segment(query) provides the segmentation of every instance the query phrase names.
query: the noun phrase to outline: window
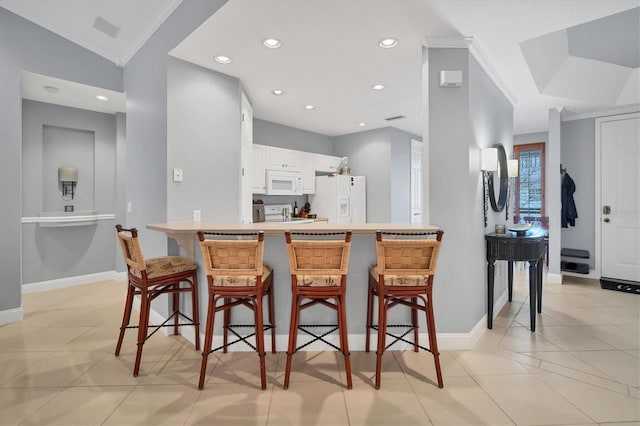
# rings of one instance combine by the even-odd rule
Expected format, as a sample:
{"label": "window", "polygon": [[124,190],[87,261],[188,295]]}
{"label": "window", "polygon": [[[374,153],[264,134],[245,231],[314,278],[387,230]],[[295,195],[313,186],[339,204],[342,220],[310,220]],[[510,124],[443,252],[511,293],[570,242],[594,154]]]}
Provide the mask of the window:
{"label": "window", "polygon": [[516,215],[523,216],[545,216],[544,207],[544,187],[544,164],[545,158],[544,151],[545,143],[538,143],[519,145],[514,145],[514,151],[519,163],[519,174],[516,184]]}

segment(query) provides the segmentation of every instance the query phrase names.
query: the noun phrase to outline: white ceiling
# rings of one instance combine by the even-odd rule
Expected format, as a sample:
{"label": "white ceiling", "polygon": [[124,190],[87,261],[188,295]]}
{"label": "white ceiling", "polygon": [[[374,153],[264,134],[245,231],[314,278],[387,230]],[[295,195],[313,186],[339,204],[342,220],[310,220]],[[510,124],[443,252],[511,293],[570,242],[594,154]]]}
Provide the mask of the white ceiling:
{"label": "white ceiling", "polygon": [[[57,34],[122,66],[129,60],[183,0],[0,0],[0,6],[9,10]],[[121,29],[115,38],[109,36],[93,27],[98,17]]]}
{"label": "white ceiling", "polygon": [[[124,93],[81,84],[64,80],[23,71],[21,78],[21,84],[22,98],[25,99],[77,108],[111,114],[118,112],[126,113],[126,97]],[[108,99],[99,99],[95,96],[102,96]]]}
{"label": "white ceiling", "polygon": [[[174,56],[240,78],[251,99],[255,117],[328,135],[346,134],[391,125],[418,135],[422,133],[421,96],[421,47],[426,37],[452,38],[473,37],[516,101],[514,108],[514,132],[518,134],[547,130],[548,108],[564,108],[564,112],[577,113],[638,102],[637,84],[629,79],[631,93],[606,102],[585,99],[584,92],[595,90],[593,86],[561,91],[561,95],[540,93],[521,49],[520,43],[637,7],[639,0],[316,0],[231,0],[172,52]],[[177,0],[0,0],[0,5],[119,64],[124,64],[181,1]],[[115,40],[97,31],[92,26],[97,16],[122,29]],[[266,37],[277,37],[283,41],[283,47],[275,50],[262,47],[261,40]],[[400,43],[395,49],[380,49],[376,43],[384,37],[396,37]],[[212,58],[220,53],[234,59],[230,65],[217,64]],[[377,93],[368,88],[375,83],[383,83],[387,89]],[[275,88],[284,89],[287,95],[277,97],[269,94]],[[383,118],[403,114],[406,118],[389,123]],[[317,107],[312,112],[302,109],[309,102]],[[553,83],[562,88],[563,81]]]}

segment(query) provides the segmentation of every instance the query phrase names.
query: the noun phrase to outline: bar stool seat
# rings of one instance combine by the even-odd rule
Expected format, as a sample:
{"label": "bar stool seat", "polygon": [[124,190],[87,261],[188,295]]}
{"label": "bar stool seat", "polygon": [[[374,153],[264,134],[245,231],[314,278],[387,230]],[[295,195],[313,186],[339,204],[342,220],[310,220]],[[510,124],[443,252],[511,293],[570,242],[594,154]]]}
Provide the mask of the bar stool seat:
{"label": "bar stool seat", "polygon": [[[195,349],[200,350],[200,335],[199,331],[197,265],[194,261],[180,256],[166,256],[148,259],[144,258],[141,245],[136,228],[126,229],[120,225],[116,225],[116,229],[128,271],[128,287],[124,315],[116,348],[115,355],[119,357],[126,329],[138,328],[137,348],[133,374],[138,377],[144,343],[157,331],[162,327],[174,326],[174,334],[178,334],[180,326],[193,325],[195,330]],[[163,294],[172,294],[173,313],[161,325],[150,325],[149,320],[152,300]],[[192,318],[179,310],[179,299],[180,293],[192,293]],[[135,326],[129,325],[133,304],[134,296],[141,296],[139,324]],[[149,333],[149,327],[154,330]],[[181,318],[187,322],[180,322]],[[173,319],[173,324],[168,323]]]}
{"label": "bar stool seat", "polygon": [[[198,389],[203,389],[206,375],[208,356],[215,351],[221,350],[226,353],[228,347],[236,343],[244,342],[258,352],[262,390],[266,390],[266,375],[264,331],[271,329],[271,351],[276,354],[273,279],[273,270],[267,265],[263,264],[264,240],[264,232],[242,233],[200,232],[198,234],[205,270],[207,274],[209,297],[207,320]],[[250,325],[231,323],[231,310],[238,306],[245,306],[254,312],[254,323]],[[223,345],[212,349],[215,314],[223,311]],[[254,333],[242,336],[235,330],[240,327],[254,327]],[[263,297],[268,297],[268,323],[264,324]],[[230,342],[228,338],[229,330],[238,338]],[[249,340],[255,336],[255,345]]]}
{"label": "bar stool seat", "polygon": [[[292,294],[290,328],[285,373],[284,388],[288,389],[289,385],[293,354],[303,347],[319,340],[338,350],[343,354],[345,362],[345,371],[348,389],[352,389],[352,382],[347,333],[346,308],[346,280],[350,249],[351,231],[330,233],[292,232],[286,231],[285,235],[291,276]],[[300,311],[316,305],[322,305],[335,310],[337,314],[337,324],[300,324]],[[297,345],[298,329],[313,337],[312,340],[300,346]],[[323,338],[329,334],[337,330],[339,334],[340,348]],[[309,329],[315,327],[330,328],[319,336]],[[332,235],[344,235],[343,240],[329,239]],[[309,236],[309,239],[293,239],[292,236]]]}
{"label": "bar stool seat", "polygon": [[[438,385],[442,389],[443,383],[438,352],[432,294],[434,277],[443,231],[401,233],[376,231],[376,246],[377,264],[371,267],[369,272],[369,287],[367,303],[367,321],[365,351],[370,352],[370,333],[372,329],[377,331],[376,369],[375,388],[379,390],[381,382],[382,356],[390,346],[399,341],[412,344],[416,353],[420,348],[433,353]],[[388,310],[396,306],[405,306],[411,309],[411,324],[402,325],[398,324],[388,325],[387,320]],[[418,311],[425,311],[429,344],[429,348],[420,345],[418,331]],[[377,296],[378,302],[378,324],[373,324],[374,300]],[[400,335],[393,335],[387,329],[399,326],[407,331]],[[404,338],[413,331],[413,343]],[[387,335],[394,339],[391,343],[386,344]],[[383,240],[382,235],[390,236]]]}

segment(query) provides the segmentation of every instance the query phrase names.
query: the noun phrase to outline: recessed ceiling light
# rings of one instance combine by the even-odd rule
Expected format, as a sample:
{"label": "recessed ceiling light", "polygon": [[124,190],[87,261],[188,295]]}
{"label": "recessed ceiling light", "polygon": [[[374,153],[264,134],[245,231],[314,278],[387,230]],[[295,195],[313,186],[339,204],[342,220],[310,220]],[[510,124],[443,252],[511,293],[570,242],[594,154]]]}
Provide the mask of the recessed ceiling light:
{"label": "recessed ceiling light", "polygon": [[277,89],[273,90],[272,89],[272,94],[276,96],[280,96],[285,94],[286,93],[282,90]]}
{"label": "recessed ceiling light", "polygon": [[419,114],[423,114],[424,112],[423,111],[419,111]]}
{"label": "recessed ceiling light", "polygon": [[96,95],[95,98],[101,101],[108,101],[109,99],[109,98],[103,95]]}
{"label": "recessed ceiling light", "polygon": [[273,38],[266,38],[262,40],[262,41],[265,47],[269,48],[274,49],[278,48],[282,46],[282,42],[280,40]]}
{"label": "recessed ceiling light", "polygon": [[361,121],[358,125],[361,127],[367,126],[366,125],[366,123],[362,122]]}
{"label": "recessed ceiling light", "polygon": [[304,108],[308,110],[312,110],[316,108],[315,107],[314,105],[305,105]]}
{"label": "recessed ceiling light", "polygon": [[374,90],[379,91],[384,89],[385,87],[384,85],[380,84],[375,84],[371,86],[371,89]]}
{"label": "recessed ceiling light", "polygon": [[221,55],[215,56],[215,61],[222,64],[228,64],[232,62],[231,58]]}
{"label": "recessed ceiling light", "polygon": [[60,89],[57,87],[48,85],[44,85],[46,86],[43,86],[44,90],[51,93],[59,93]]}
{"label": "recessed ceiling light", "polygon": [[379,46],[383,48],[392,48],[398,45],[398,40],[394,38],[385,38],[379,41]]}

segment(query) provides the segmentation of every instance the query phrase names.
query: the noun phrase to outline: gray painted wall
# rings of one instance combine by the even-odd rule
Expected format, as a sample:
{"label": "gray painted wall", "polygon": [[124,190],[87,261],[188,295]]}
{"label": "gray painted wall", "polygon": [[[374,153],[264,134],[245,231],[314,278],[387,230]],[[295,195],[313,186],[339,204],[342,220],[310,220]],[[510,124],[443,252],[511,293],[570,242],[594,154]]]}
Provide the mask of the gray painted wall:
{"label": "gray painted wall", "polygon": [[420,137],[392,127],[388,127],[357,133],[334,137],[334,156],[348,156],[352,175],[364,175],[367,179],[367,222],[387,222],[406,223],[410,222],[410,171],[411,139],[423,140]]}
{"label": "gray painted wall", "polygon": [[[0,156],[0,179],[4,182],[16,182],[16,176],[21,176],[22,154],[22,102],[20,89],[21,71],[24,70],[112,90],[122,91],[122,70],[111,62],[75,44],[0,7],[0,140],[2,144],[2,156]],[[0,253],[0,269],[2,278],[0,284],[0,313],[21,307],[21,255],[22,251],[21,222],[21,183],[4,186],[2,192],[3,201],[0,205]]]}
{"label": "gray painted wall", "polygon": [[[509,101],[493,82],[475,58],[470,54],[469,59],[469,111],[473,137],[475,144],[471,142],[469,152],[474,154],[474,158],[470,160],[468,187],[473,189],[479,174],[476,167],[470,166],[478,160],[476,147],[483,147],[486,142],[490,144],[500,143],[504,145],[508,159],[513,152],[513,107]],[[486,230],[476,226],[472,226],[470,234],[474,243],[466,265],[470,266],[472,287],[467,291],[473,302],[470,307],[470,325],[474,326],[481,317],[486,314],[486,285],[477,286],[478,276],[485,276],[479,282],[485,282],[486,278],[485,244],[483,239],[485,232],[494,230],[495,224],[504,224],[512,222],[512,218],[506,219],[504,211],[499,213],[493,212],[489,207],[489,222]],[[495,281],[495,295],[502,295],[506,290],[506,262],[497,262]],[[473,214],[471,223],[477,223],[477,218],[481,217],[482,203],[478,202],[478,196],[482,191],[469,194],[470,210]]]}
{"label": "gray painted wall", "polygon": [[184,182],[176,183],[168,175],[167,217],[169,221],[192,220],[194,209],[200,209],[202,221],[234,223],[239,223],[240,217],[240,140],[241,111],[240,106],[240,83],[238,79],[174,58],[169,58],[168,66],[167,123],[168,133],[167,146],[169,169],[182,168],[184,173]]}
{"label": "gray painted wall", "polygon": [[[115,214],[116,174],[116,119],[114,115],[25,100],[23,104],[23,185],[22,210],[25,217],[38,216],[39,212],[61,211],[63,205],[74,205],[77,211],[95,209],[100,214]],[[27,283],[36,282],[114,270],[114,220],[103,220],[96,225],[53,228],[42,227],[34,223],[23,224],[22,257],[24,268],[22,282]],[[61,159],[78,168],[77,197],[70,201],[63,201],[57,183],[57,168]],[[70,146],[68,136],[79,134],[88,138]]]}
{"label": "gray painted wall", "polygon": [[[116,203],[115,207],[116,217],[116,223],[125,224],[127,215],[126,180],[126,151],[127,147],[126,140],[126,115],[122,113],[115,114],[116,122]],[[115,271],[125,271],[126,267],[120,245],[117,241],[114,244],[115,257],[116,261],[115,266]]]}
{"label": "gray painted wall", "polygon": [[[482,179],[479,167],[479,150],[502,141],[510,153],[513,135],[513,108],[475,60],[466,49],[430,49],[423,51],[423,66],[428,68],[428,126],[429,208],[430,222],[445,229],[445,233],[435,283],[434,295],[438,332],[469,332],[486,313],[486,275],[484,233],[492,231],[495,223],[505,223],[504,212],[494,214],[489,207],[488,228],[483,227],[483,206]],[[440,70],[461,70],[463,74],[463,83],[461,88],[442,88],[439,84]],[[499,295],[506,290],[506,277],[502,265],[497,266],[495,295]]]}
{"label": "gray painted wall", "polygon": [[574,197],[578,214],[575,227],[561,228],[561,247],[589,250],[591,259],[579,261],[589,263],[591,269],[595,268],[595,159],[595,118],[561,122],[561,161],[567,172],[574,181],[576,186]]}
{"label": "gray painted wall", "polygon": [[411,223],[411,139],[422,140],[422,138],[417,136],[395,128],[389,128],[389,132],[391,148],[391,162],[390,166],[391,178],[390,188],[392,189],[390,194],[391,222],[396,223]]}
{"label": "gray painted wall", "polygon": [[369,131],[334,137],[334,156],[348,156],[352,175],[366,176],[366,193],[367,222],[391,222],[391,177],[392,173],[391,166],[391,142],[388,127]]}
{"label": "gray painted wall", "polygon": [[[560,271],[560,246],[561,224],[560,215],[551,213],[552,212],[561,212],[561,203],[560,174],[559,169],[561,162],[561,129],[560,112],[556,109],[549,109],[549,138],[545,147],[545,211],[549,212],[549,235],[548,252],[549,252],[547,280],[561,281]],[[560,280],[556,280],[558,276]]]}
{"label": "gray painted wall", "polygon": [[272,122],[254,118],[253,125],[253,143],[258,144],[283,148],[309,152],[329,155],[333,155],[334,148],[333,143],[333,139],[329,136],[292,127]]}
{"label": "gray painted wall", "polygon": [[222,6],[227,0],[209,0],[207,1],[185,1],[174,11],[124,68],[124,87],[127,94],[127,164],[126,168],[127,182],[126,192],[127,202],[132,203],[132,212],[127,215],[127,225],[140,227],[140,235],[144,245],[145,255],[149,257],[167,254],[167,239],[164,234],[146,230],[145,224],[167,222],[167,184],[168,180],[167,141],[167,81],[168,53]]}
{"label": "gray painted wall", "polygon": [[514,135],[514,145],[520,145],[524,144],[533,143],[543,142],[546,144],[548,140],[548,132],[537,132],[533,133],[523,134],[518,135]]}

